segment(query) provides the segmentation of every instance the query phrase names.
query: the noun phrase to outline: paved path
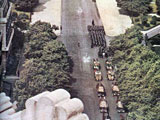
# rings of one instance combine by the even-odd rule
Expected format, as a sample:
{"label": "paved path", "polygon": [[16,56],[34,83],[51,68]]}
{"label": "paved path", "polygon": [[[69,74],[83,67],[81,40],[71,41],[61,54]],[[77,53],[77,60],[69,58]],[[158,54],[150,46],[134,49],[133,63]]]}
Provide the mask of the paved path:
{"label": "paved path", "polygon": [[[99,111],[98,103],[98,99],[96,89],[96,83],[93,76],[92,64],[92,60],[93,58],[97,58],[97,52],[98,50],[96,48],[92,49],[90,48],[91,44],[87,29],[87,25],[91,24],[92,19],[94,19],[96,25],[102,25],[97,13],[95,5],[92,1],[93,0],[62,0],[62,34],[60,38],[61,40],[65,45],[68,51],[74,62],[74,66],[72,75],[75,79],[75,81],[73,84],[74,94],[73,92],[71,96],[78,97],[83,101],[85,106],[85,110],[84,112],[89,116],[90,120],[102,120],[102,115]],[[119,117],[115,110],[111,110],[111,114],[113,118],[112,120],[120,120]],[[111,90],[112,89],[108,88],[106,89],[110,91],[110,95],[111,94]],[[114,105],[115,105],[114,101],[110,103]],[[80,47],[78,47],[78,42],[80,43]],[[110,101],[112,101],[112,95]]]}
{"label": "paved path", "polygon": [[126,15],[120,13],[119,9],[121,8],[117,7],[117,3],[116,0],[96,0],[97,5],[101,19],[103,23],[106,34],[110,36],[115,36],[125,33],[126,29],[131,27],[132,26],[132,22],[130,17]]}

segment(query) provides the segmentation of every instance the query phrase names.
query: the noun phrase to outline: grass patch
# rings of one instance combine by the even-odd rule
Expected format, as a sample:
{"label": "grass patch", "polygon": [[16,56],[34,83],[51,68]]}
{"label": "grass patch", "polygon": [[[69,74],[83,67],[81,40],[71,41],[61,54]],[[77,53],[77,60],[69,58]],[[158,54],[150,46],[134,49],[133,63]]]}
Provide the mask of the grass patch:
{"label": "grass patch", "polygon": [[155,0],[153,0],[150,4],[151,9],[152,7],[152,12],[155,13],[157,13],[157,6],[155,2],[157,1]]}

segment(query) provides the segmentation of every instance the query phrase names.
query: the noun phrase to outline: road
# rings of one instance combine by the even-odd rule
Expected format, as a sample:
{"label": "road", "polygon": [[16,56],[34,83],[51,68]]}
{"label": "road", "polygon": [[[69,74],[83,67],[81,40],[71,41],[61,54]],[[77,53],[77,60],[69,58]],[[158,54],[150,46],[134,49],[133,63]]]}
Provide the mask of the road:
{"label": "road", "polygon": [[[72,75],[75,80],[73,84],[73,88],[74,92],[71,96],[80,98],[83,101],[85,109],[84,112],[89,116],[90,120],[102,120],[102,115],[99,111],[98,102],[98,98],[96,92],[96,82],[94,79],[93,74],[92,63],[93,58],[97,58],[97,48],[91,49],[90,47],[91,45],[87,29],[87,25],[91,25],[91,22],[93,18],[94,20],[96,25],[102,25],[101,21],[98,16],[95,5],[92,1],[93,0],[62,0],[62,31],[60,39],[65,45],[68,51],[74,62],[74,66]],[[109,84],[111,84],[105,79],[104,78],[105,85],[107,92],[108,95],[111,95],[107,99],[111,105],[108,107],[113,107],[113,109],[110,108],[112,120],[120,120],[119,115],[120,114],[116,113],[114,99],[111,94],[111,88]],[[105,73],[104,67],[102,67],[103,73]],[[104,61],[105,60],[101,60],[102,65]],[[80,43],[80,47],[78,47],[78,43]],[[104,75],[105,78],[105,74]]]}

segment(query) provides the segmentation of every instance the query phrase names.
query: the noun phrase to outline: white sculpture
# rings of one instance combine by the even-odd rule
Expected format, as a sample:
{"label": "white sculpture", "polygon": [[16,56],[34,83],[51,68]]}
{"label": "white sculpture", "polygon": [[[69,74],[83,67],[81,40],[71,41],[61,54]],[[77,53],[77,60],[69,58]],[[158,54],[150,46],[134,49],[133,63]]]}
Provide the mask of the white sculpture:
{"label": "white sculpture", "polygon": [[58,89],[52,92],[47,91],[28,99],[25,104],[26,109],[22,110],[24,111],[15,112],[15,108],[13,104],[10,102],[10,98],[5,95],[5,93],[1,93],[0,96],[0,120],[89,120],[88,116],[87,115],[82,113],[84,109],[84,106],[81,100],[76,98],[71,99],[70,97],[71,97],[69,93],[66,90],[62,89]]}

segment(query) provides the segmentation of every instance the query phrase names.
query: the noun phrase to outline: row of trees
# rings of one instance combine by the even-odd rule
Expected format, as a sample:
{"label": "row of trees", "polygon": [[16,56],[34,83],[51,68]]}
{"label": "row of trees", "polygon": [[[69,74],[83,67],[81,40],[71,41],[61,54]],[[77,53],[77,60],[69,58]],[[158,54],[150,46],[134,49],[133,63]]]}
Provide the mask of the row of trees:
{"label": "row of trees", "polygon": [[15,5],[16,9],[23,11],[30,12],[31,12],[35,6],[39,3],[39,0],[16,0]]}
{"label": "row of trees", "polygon": [[123,9],[134,14],[144,14],[150,11],[151,10],[150,6],[150,2],[153,0],[117,0],[118,2],[118,6],[119,6]]}
{"label": "row of trees", "polygon": [[119,36],[112,40],[110,44],[113,52],[113,61],[116,65],[118,69],[117,72],[117,80],[121,91],[120,98],[124,104],[127,108],[129,113],[128,114],[127,119],[132,120],[160,120],[160,115],[159,117],[160,109],[160,58],[156,53],[151,50],[146,46],[141,45],[142,37],[142,36],[138,27],[134,27],[132,28],[127,30],[125,34]]}
{"label": "row of trees", "polygon": [[42,92],[47,90],[52,91],[58,88],[63,88],[69,90],[70,90],[71,86],[71,79],[70,74],[69,76],[72,67],[71,66],[71,60],[67,53],[67,52],[64,45],[60,41],[54,40],[56,39],[56,35],[52,32],[52,28],[50,24],[43,22],[38,21],[33,25],[30,28],[28,33],[27,34],[27,39],[26,43],[25,56],[26,60],[23,66],[24,66],[23,70],[21,72],[20,76],[20,80],[16,81],[14,91],[14,98],[19,102],[18,107],[19,109],[23,109],[24,107],[25,100]]}

